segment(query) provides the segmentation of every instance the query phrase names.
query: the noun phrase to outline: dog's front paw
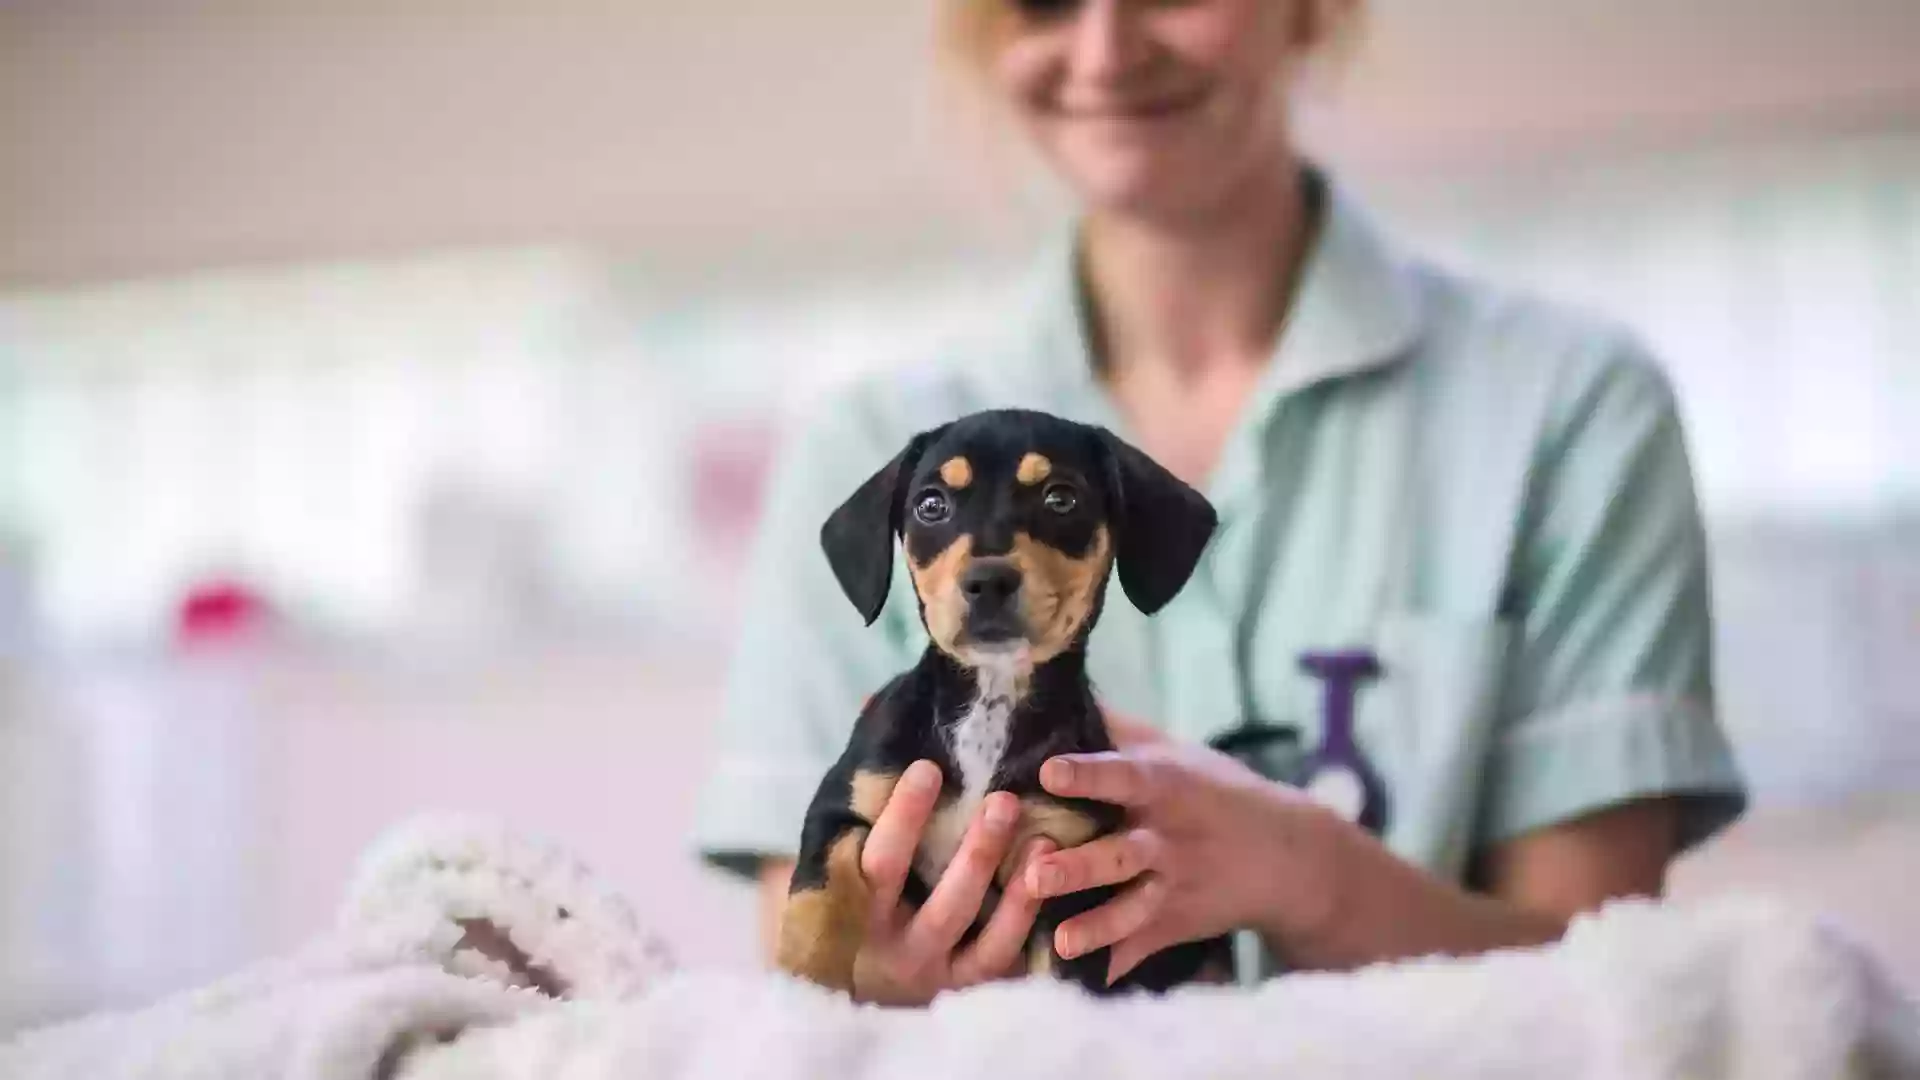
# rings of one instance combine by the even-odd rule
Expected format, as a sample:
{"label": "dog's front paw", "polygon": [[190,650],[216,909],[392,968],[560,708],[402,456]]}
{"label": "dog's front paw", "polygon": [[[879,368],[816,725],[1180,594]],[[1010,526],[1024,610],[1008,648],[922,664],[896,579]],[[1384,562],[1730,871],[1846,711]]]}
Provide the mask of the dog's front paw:
{"label": "dog's front paw", "polygon": [[847,902],[848,898],[829,889],[797,891],[789,896],[781,925],[775,963],[782,971],[830,989],[853,992],[855,965],[862,943],[867,912],[861,907]]}

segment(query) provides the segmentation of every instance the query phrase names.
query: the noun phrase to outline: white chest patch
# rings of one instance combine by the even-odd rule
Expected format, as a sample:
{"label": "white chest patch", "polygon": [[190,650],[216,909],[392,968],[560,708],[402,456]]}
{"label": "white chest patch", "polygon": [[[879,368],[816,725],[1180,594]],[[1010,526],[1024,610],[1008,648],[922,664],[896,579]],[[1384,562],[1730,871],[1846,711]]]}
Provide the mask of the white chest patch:
{"label": "white chest patch", "polygon": [[1007,750],[1012,716],[1016,703],[1018,670],[1011,661],[984,663],[978,669],[978,693],[968,710],[948,732],[949,751],[960,774],[963,800],[978,803],[984,796]]}
{"label": "white chest patch", "polygon": [[935,880],[950,862],[986,795],[1008,749],[1012,717],[1018,700],[1021,659],[1011,656],[1005,659],[987,658],[977,667],[978,691],[967,711],[945,732],[949,754],[958,775],[947,777],[947,790],[955,793],[952,803],[942,806],[924,832],[916,864],[923,875]]}

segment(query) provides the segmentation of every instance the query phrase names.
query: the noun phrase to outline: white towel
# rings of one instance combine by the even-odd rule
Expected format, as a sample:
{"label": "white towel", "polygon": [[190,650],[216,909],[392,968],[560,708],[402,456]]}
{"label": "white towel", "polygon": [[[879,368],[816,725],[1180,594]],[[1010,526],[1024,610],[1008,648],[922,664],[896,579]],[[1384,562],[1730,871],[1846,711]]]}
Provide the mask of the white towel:
{"label": "white towel", "polygon": [[[393,831],[370,848],[349,888],[335,929],[307,947],[137,1011],[99,1015],[23,1033],[0,1049],[0,1079],[9,1080],[114,1080],[222,1077],[363,1080],[378,1075],[412,1046],[564,1006],[529,986],[528,967],[555,973],[566,986],[567,1006],[631,995],[671,968],[665,949],[642,931],[633,911],[561,847],[481,819],[421,818]],[[475,921],[497,926],[526,962],[518,971],[470,947],[467,926]]]}
{"label": "white towel", "polygon": [[[297,1077],[307,1080],[472,1080],[751,1077],[779,1080],[1114,1077],[1577,1078],[1636,1080],[1816,1080],[1920,1077],[1920,1022],[1867,954],[1820,921],[1763,899],[1617,904],[1578,922],[1559,944],[1468,959],[1430,959],[1341,974],[1292,975],[1252,989],[1198,987],[1161,998],[1100,1002],[1048,981],[1001,984],[948,995],[926,1010],[877,1010],[781,976],[677,970],[624,904],[560,849],[485,823],[438,821],[409,826],[371,851],[333,935],[309,950],[140,1012],[99,1017],[31,1033],[0,1051],[0,1078]],[[462,946],[472,919],[498,925],[517,956],[507,965]],[[524,984],[565,988],[558,1000]]]}
{"label": "white towel", "polygon": [[547,1013],[424,1050],[407,1061],[404,1080],[476,1080],[753,1077],[763,1080],[861,1080],[867,1078],[1057,1080],[1062,1077],[1352,1078],[1639,1080],[1877,1080],[1920,1076],[1920,1036],[1913,1014],[1858,951],[1820,926],[1763,903],[1723,902],[1688,908],[1622,903],[1578,924],[1559,947],[1505,953],[1472,960],[1422,961],[1345,974],[1288,977],[1248,990],[1198,988],[1155,1000],[1097,1003],[1059,984],[1027,983],[983,988],[947,997],[925,1011],[866,1010],[805,986],[770,978],[682,974],[668,976],[637,1001]]}

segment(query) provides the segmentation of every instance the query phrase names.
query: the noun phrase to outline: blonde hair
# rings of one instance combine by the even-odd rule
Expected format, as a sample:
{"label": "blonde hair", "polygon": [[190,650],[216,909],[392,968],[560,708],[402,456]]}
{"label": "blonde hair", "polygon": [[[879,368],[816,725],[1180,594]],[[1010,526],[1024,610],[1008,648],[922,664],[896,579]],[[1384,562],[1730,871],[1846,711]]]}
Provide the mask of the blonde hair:
{"label": "blonde hair", "polygon": [[1006,29],[1006,25],[1011,18],[1010,0],[939,0],[934,31],[937,57],[944,68],[953,73],[973,73],[983,66]]}

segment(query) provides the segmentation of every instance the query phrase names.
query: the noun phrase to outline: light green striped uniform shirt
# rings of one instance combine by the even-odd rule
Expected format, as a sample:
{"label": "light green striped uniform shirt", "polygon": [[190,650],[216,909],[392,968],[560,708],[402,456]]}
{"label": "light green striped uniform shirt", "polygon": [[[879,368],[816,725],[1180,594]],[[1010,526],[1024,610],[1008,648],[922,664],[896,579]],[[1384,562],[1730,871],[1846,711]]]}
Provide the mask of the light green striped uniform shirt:
{"label": "light green striped uniform shirt", "polygon": [[[1298,662],[1305,650],[1364,647],[1379,656],[1382,673],[1360,690],[1356,738],[1391,795],[1383,842],[1409,860],[1458,881],[1476,849],[1640,795],[1685,794],[1690,844],[1742,809],[1745,789],[1714,709],[1708,565],[1691,471],[1671,385],[1638,341],[1607,321],[1462,278],[1394,251],[1337,185],[1326,185],[1325,214],[1270,367],[1204,487],[1222,524],[1187,589],[1151,620],[1113,589],[1089,644],[1089,666],[1103,700],[1185,739],[1206,740],[1251,718],[1298,727],[1310,749],[1320,736],[1322,687]],[[712,864],[744,872],[759,857],[792,855],[814,786],[843,746],[863,699],[915,660],[926,641],[903,564],[881,619],[869,629],[839,590],[816,540],[825,515],[917,432],[978,408],[1023,405],[1129,432],[1093,372],[1068,241],[1052,245],[1015,305],[994,311],[921,362],[866,377],[840,390],[783,446],[745,588],[749,598],[718,724],[718,760],[697,815],[696,846]]]}

